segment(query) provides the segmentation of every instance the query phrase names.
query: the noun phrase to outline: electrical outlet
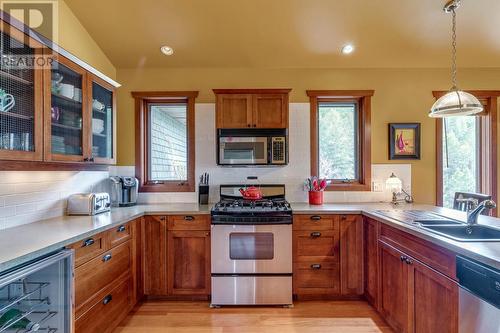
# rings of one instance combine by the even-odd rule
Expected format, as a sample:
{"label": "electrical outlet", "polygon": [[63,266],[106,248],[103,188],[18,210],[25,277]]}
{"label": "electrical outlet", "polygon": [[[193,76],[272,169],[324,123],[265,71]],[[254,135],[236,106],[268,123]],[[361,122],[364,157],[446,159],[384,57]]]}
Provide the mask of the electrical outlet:
{"label": "electrical outlet", "polygon": [[373,181],[372,184],[372,188],[373,192],[382,192],[384,191],[384,187],[382,182],[380,181]]}

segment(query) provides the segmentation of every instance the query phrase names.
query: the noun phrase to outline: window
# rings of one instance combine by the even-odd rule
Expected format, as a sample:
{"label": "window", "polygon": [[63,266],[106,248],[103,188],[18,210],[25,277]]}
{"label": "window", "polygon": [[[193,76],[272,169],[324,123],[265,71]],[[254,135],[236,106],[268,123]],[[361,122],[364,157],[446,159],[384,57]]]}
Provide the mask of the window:
{"label": "window", "polygon": [[311,174],[331,180],[327,190],[348,190],[369,191],[371,187],[370,120],[370,104],[373,91],[306,91],[310,98],[311,112]]}
{"label": "window", "polygon": [[[483,113],[477,116],[450,117],[436,120],[437,182],[437,190],[436,201],[437,205],[452,208],[455,192],[468,192],[489,194],[496,202],[497,190],[496,142],[497,97],[500,92],[486,91],[474,91],[470,93],[478,97],[483,104],[485,109]],[[438,98],[446,92],[434,92],[434,96]]]}
{"label": "window", "polygon": [[194,170],[195,156],[194,139],[194,102],[197,92],[133,92],[132,94],[136,101],[136,176],[139,180],[141,192],[191,192],[195,191]]}

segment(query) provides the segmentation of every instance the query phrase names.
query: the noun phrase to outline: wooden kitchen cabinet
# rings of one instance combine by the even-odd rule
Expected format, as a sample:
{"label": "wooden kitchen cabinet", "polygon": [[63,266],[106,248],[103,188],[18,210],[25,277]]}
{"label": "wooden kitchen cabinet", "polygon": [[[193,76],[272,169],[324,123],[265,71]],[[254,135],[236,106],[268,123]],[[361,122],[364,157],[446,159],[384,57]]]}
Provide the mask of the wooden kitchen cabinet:
{"label": "wooden kitchen cabinet", "polygon": [[168,232],[168,291],[169,295],[210,295],[210,234],[209,230],[201,231],[186,230],[182,231],[177,230]]}
{"label": "wooden kitchen cabinet", "polygon": [[147,296],[164,296],[168,294],[167,277],[167,228],[168,222],[166,216],[147,216],[143,228],[143,272],[144,294]]}
{"label": "wooden kitchen cabinet", "polygon": [[257,128],[288,128],[288,94],[254,94],[252,97],[253,119],[253,126]]}
{"label": "wooden kitchen cabinet", "polygon": [[217,128],[247,128],[252,126],[253,122],[252,99],[252,95],[248,94],[218,94],[216,98],[216,116]]}
{"label": "wooden kitchen cabinet", "polygon": [[[6,58],[24,55],[35,58],[34,68],[27,66],[22,68],[8,67],[6,62],[0,65],[0,85],[6,97],[0,112],[0,170],[16,171],[21,170],[103,170],[106,164],[114,164],[116,151],[116,113],[115,82],[103,76],[83,62],[60,48],[51,49],[55,44],[40,40],[36,40],[23,33],[17,23],[11,25],[6,21],[0,20],[1,39],[6,46],[2,50],[2,55]],[[9,45],[17,45],[12,50]]]}
{"label": "wooden kitchen cabinet", "polygon": [[42,44],[35,40],[26,36],[19,30],[0,20],[0,30],[2,45],[2,63],[0,63],[0,87],[4,96],[3,105],[0,111],[0,160],[43,161],[43,70],[35,61],[35,68],[28,67],[16,69],[5,66],[9,59],[15,59],[21,55],[27,55],[41,58],[44,50]]}
{"label": "wooden kitchen cabinet", "polygon": [[178,299],[183,297],[190,298],[190,296],[201,296],[208,298],[210,291],[210,220],[208,215],[176,215],[172,216],[150,216],[146,217],[143,228],[143,267],[144,295],[149,296],[155,296],[170,297]]}
{"label": "wooden kitchen cabinet", "polygon": [[458,332],[458,286],[455,282],[405,253],[379,240],[380,284],[380,307],[379,311],[392,328],[398,332],[409,333],[437,332],[454,333]]}
{"label": "wooden kitchen cabinet", "polygon": [[365,218],[364,221],[364,291],[365,297],[372,306],[378,309],[378,264],[379,266],[378,257],[378,221],[369,218]]}
{"label": "wooden kitchen cabinet", "polygon": [[251,128],[288,128],[288,109],[289,99],[288,95],[291,89],[213,89],[216,96],[216,127],[220,129]]}
{"label": "wooden kitchen cabinet", "polygon": [[361,296],[364,292],[364,272],[363,274],[364,267],[363,258],[364,260],[363,245],[363,220],[361,215],[341,215],[339,224],[340,228],[340,272],[341,294],[345,296]]}

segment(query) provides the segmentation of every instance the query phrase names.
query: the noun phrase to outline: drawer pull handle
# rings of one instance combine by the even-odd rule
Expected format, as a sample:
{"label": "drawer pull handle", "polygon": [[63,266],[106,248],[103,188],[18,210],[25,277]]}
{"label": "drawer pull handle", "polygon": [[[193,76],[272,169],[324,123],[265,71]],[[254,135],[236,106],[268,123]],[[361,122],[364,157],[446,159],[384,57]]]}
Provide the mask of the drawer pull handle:
{"label": "drawer pull handle", "polygon": [[96,241],[92,238],[88,238],[90,239],[85,240],[82,245],[82,247],[87,247],[93,245],[95,242]]}
{"label": "drawer pull handle", "polygon": [[321,267],[321,264],[312,264],[311,267],[313,269],[321,269],[322,265]]}
{"label": "drawer pull handle", "polygon": [[184,220],[189,221],[193,221],[195,218],[192,216],[184,216]]}
{"label": "drawer pull handle", "polygon": [[112,255],[111,254],[107,254],[103,256],[102,261],[105,262],[106,262],[112,259]]}
{"label": "drawer pull handle", "polygon": [[321,236],[321,232],[311,232],[310,236],[314,238],[320,237]]}
{"label": "drawer pull handle", "polygon": [[311,216],[310,219],[314,221],[318,221],[321,220],[321,216],[320,216],[314,215],[316,216]]}
{"label": "drawer pull handle", "polygon": [[112,301],[112,295],[110,295],[112,294],[108,295],[104,298],[102,303],[105,305]]}
{"label": "drawer pull handle", "polygon": [[126,227],[123,225],[122,225],[118,227],[117,232],[122,232],[126,231]]}

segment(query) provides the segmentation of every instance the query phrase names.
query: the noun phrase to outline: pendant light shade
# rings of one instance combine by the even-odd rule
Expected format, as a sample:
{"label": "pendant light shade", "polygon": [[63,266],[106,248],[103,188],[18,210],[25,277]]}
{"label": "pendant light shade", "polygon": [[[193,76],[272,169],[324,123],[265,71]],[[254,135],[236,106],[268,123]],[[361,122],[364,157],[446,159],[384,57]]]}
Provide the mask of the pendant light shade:
{"label": "pendant light shade", "polygon": [[429,117],[440,118],[454,116],[464,116],[477,114],[483,111],[483,106],[477,98],[471,94],[464,91],[456,90],[452,90],[441,97],[434,103],[429,113]]}
{"label": "pendant light shade", "polygon": [[455,116],[465,116],[477,114],[483,111],[483,106],[477,98],[471,94],[464,91],[459,90],[457,86],[456,39],[456,10],[461,6],[461,0],[450,0],[443,9],[445,13],[452,13],[452,87],[450,91],[436,101],[433,105],[429,113],[429,117],[440,118]]}

